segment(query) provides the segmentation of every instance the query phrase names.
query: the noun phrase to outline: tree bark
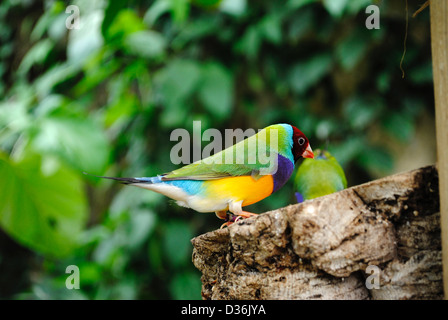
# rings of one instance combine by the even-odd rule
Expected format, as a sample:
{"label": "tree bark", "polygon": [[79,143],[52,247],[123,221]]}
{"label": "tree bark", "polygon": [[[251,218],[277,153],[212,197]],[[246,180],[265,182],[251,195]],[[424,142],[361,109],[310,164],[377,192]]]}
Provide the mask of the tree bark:
{"label": "tree bark", "polygon": [[209,232],[193,239],[193,263],[202,273],[202,294],[204,299],[442,299],[443,295],[438,180],[437,170],[434,165],[416,170],[391,176],[347,189],[333,194],[265,213],[252,218],[239,221],[228,228]]}

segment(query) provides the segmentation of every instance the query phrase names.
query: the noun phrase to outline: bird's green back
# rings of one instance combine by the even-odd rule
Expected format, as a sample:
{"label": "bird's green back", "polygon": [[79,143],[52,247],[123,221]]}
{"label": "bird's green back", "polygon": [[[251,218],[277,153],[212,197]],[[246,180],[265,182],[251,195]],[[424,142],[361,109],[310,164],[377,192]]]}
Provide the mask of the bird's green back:
{"label": "bird's green back", "polygon": [[272,161],[277,161],[278,152],[293,161],[292,150],[292,129],[290,125],[279,124],[267,127],[250,137],[205,159],[200,160],[173,171],[163,176],[163,180],[177,180],[181,179],[202,180],[210,180],[233,176],[253,175],[256,179],[260,174],[267,174],[276,168],[272,165]]}
{"label": "bird's green back", "polygon": [[334,157],[327,151],[318,150],[315,151],[315,159],[305,159],[299,167],[294,180],[295,190],[299,193],[303,200],[307,200],[312,199],[339,191],[347,187],[347,182],[345,174],[342,168]]}

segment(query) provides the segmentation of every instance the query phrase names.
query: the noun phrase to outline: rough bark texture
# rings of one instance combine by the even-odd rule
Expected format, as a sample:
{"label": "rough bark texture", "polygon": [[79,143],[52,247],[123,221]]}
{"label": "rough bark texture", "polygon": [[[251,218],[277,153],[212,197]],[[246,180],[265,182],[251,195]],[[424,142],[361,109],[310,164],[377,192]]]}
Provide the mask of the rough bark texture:
{"label": "rough bark texture", "polygon": [[[202,273],[202,294],[204,299],[443,299],[443,294],[437,170],[434,165],[409,172],[391,176],[341,191],[330,195],[272,211],[235,223],[228,228],[209,232],[193,239],[193,263]],[[365,271],[369,265],[377,266],[378,272],[371,274]],[[379,288],[367,289],[366,282],[379,283]]]}

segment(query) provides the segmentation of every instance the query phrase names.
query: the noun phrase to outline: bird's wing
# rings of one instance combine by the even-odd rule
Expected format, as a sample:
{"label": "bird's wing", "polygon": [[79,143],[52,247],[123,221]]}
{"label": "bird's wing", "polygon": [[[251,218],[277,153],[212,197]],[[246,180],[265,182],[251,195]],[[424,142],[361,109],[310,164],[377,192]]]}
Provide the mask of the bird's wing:
{"label": "bird's wing", "polygon": [[235,176],[240,176],[251,175],[258,178],[259,173],[259,169],[256,168],[249,165],[239,164],[230,165],[228,164],[214,164],[194,163],[183,167],[161,176],[161,181],[180,180],[211,180],[218,179]]}
{"label": "bird's wing", "polygon": [[267,144],[259,143],[256,134],[228,148],[209,157],[168,173],[161,176],[162,181],[179,180],[212,180],[235,176],[251,176],[257,179],[260,177],[260,171],[263,175],[268,174],[276,168],[271,161],[277,161],[277,152],[271,150]]}

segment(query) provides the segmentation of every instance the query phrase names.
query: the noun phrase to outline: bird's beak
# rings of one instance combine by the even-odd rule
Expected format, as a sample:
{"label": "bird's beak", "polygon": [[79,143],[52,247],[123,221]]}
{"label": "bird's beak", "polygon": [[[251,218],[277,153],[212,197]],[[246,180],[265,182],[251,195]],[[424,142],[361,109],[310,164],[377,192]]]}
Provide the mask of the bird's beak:
{"label": "bird's beak", "polygon": [[309,144],[308,145],[305,151],[303,152],[302,157],[305,158],[312,158],[312,159],[314,158],[314,154]]}

